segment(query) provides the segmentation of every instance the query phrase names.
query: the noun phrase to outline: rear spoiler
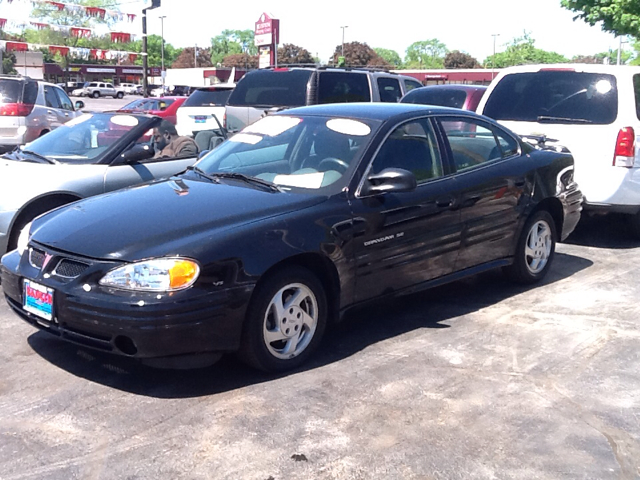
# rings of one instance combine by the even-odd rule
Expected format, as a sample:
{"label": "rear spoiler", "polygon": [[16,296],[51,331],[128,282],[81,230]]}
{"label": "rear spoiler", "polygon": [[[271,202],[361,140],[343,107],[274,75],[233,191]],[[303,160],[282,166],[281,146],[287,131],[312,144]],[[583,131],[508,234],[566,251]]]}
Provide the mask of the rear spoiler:
{"label": "rear spoiler", "polygon": [[[518,135],[529,144],[537,148],[544,150],[550,150],[555,151],[561,153],[570,153],[569,149],[562,145],[556,143],[560,140],[550,138],[543,134],[540,135],[527,134],[523,135]],[[550,143],[555,143],[555,145],[551,145]]]}

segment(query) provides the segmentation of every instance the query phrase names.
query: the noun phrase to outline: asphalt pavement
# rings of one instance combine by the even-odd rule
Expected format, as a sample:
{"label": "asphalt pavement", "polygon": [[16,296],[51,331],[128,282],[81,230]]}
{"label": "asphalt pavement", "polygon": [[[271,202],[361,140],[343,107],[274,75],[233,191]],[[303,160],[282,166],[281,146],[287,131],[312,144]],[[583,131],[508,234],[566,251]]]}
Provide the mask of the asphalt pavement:
{"label": "asphalt pavement", "polygon": [[89,97],[70,97],[74,104],[77,101],[81,101],[86,105],[82,110],[83,112],[116,110],[133,101],[142,98],[140,95],[125,95],[124,99],[120,99],[108,97],[100,97],[96,99]]}
{"label": "asphalt pavement", "polygon": [[304,368],[286,375],[267,375],[251,370],[229,355],[210,368],[187,371],[156,370],[124,359],[80,348],[33,329],[10,312],[4,301],[0,307],[0,476],[1,480],[138,479],[544,479],[640,479],[640,352],[639,348],[640,242],[631,239],[619,217],[584,221],[566,243],[559,245],[551,272],[541,285],[530,287],[514,286],[497,271],[360,310],[328,330],[318,355]]}

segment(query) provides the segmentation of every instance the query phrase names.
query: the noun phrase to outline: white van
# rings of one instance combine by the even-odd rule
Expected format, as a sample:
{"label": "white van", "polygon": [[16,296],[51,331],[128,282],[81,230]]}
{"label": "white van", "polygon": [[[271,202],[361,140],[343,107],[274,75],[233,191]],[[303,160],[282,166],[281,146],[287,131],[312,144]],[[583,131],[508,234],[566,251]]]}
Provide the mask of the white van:
{"label": "white van", "polygon": [[579,64],[550,64],[512,67],[502,70],[489,87],[478,107],[478,112],[494,119],[520,135],[545,135],[571,150],[575,160],[575,179],[585,197],[585,212],[599,213],[618,212],[627,213],[634,233],[640,237],[640,73],[640,67]]}
{"label": "white van", "polygon": [[223,122],[225,111],[225,105],[236,84],[219,84],[214,86],[198,88],[194,91],[177,111],[177,122],[176,126],[179,135],[186,135],[191,136],[202,130],[215,130],[219,129]]}

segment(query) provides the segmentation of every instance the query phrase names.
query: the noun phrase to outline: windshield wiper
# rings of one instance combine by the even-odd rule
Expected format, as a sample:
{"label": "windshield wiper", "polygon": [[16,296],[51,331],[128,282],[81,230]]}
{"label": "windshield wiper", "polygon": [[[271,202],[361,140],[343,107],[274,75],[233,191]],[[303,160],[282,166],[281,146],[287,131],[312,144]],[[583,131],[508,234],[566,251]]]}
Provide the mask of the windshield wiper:
{"label": "windshield wiper", "polygon": [[193,171],[200,175],[201,176],[215,183],[219,183],[219,180],[213,176],[207,173],[198,167],[194,165],[189,165],[186,170],[189,171]]}
{"label": "windshield wiper", "polygon": [[216,178],[224,178],[240,180],[248,183],[261,186],[267,188],[272,191],[276,192],[280,192],[281,190],[278,186],[271,182],[257,178],[258,177],[249,176],[241,173],[231,172],[218,172],[210,175]]}
{"label": "windshield wiper", "polygon": [[50,164],[54,164],[57,163],[56,161],[38,153],[28,150],[20,150],[16,153],[23,154],[25,154],[46,162]]}
{"label": "windshield wiper", "polygon": [[555,122],[572,123],[576,123],[591,124],[594,122],[588,119],[576,118],[561,117],[551,116],[546,116],[542,115],[537,117],[537,122]]}

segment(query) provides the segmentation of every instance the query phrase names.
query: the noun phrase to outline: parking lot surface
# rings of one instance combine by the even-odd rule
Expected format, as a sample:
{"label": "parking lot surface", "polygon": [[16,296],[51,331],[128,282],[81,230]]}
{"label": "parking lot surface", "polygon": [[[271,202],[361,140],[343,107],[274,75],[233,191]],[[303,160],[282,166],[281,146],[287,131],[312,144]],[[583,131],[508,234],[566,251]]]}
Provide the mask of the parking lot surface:
{"label": "parking lot surface", "polygon": [[0,307],[0,479],[5,480],[30,479],[367,479],[504,479],[608,479],[640,478],[640,365],[638,317],[640,242],[631,240],[620,218],[585,220],[567,242],[558,246],[555,263],[544,283],[534,287],[513,286],[496,271],[422,293],[387,301],[352,313],[343,323],[329,329],[318,355],[302,369],[279,377],[250,370],[230,355],[210,368],[187,371],[157,370],[62,342],[25,324],[2,303]]}

